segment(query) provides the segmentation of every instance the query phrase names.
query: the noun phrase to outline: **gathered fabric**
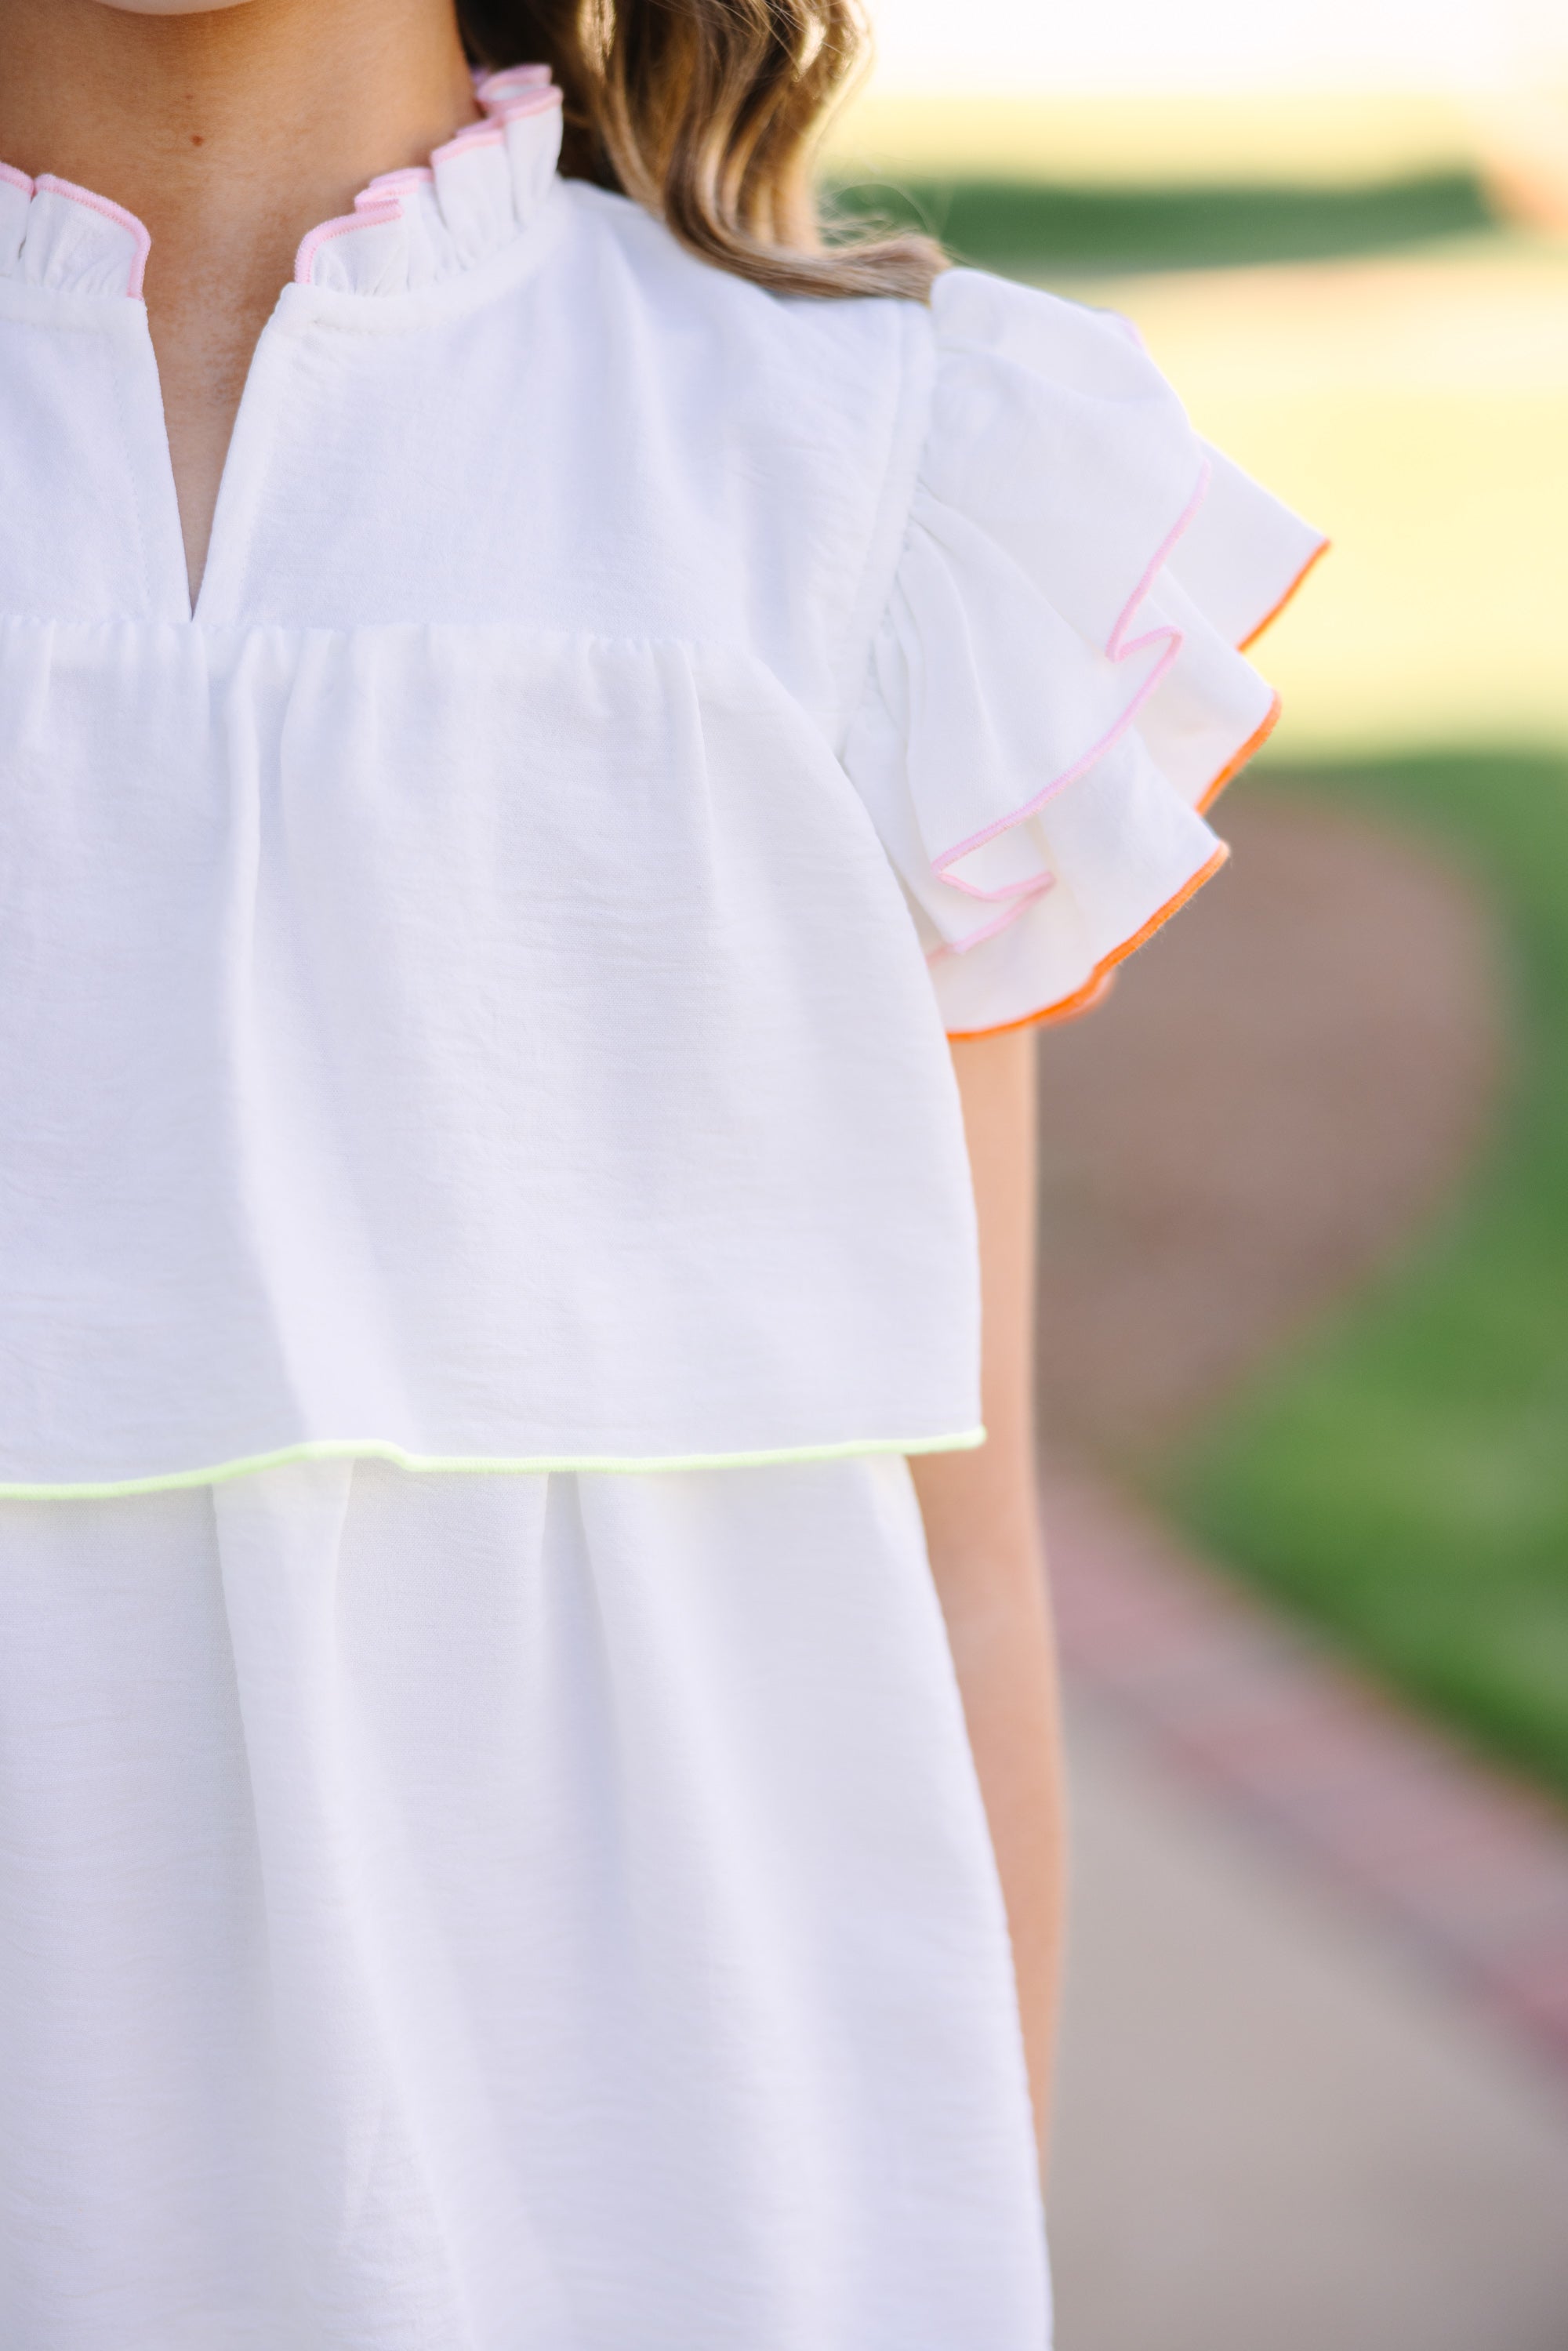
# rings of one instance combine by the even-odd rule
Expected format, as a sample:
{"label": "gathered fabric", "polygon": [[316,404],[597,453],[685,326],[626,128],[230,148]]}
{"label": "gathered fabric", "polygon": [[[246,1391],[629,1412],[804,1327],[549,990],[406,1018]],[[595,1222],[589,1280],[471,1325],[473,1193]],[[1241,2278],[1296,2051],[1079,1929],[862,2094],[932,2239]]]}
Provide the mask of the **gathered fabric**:
{"label": "gathered fabric", "polygon": [[240,1470],[282,1454],[379,1453],[412,1468],[696,1467],[706,1459],[924,1447],[977,1426],[967,1170],[919,954],[895,885],[843,775],[764,670],[724,650],[425,625],[327,632],[0,621],[0,752],[8,852],[0,873],[1,1283],[0,1485],[34,1491],[125,1489]]}
{"label": "gathered fabric", "polygon": [[380,1463],[295,1464],[208,1489],[68,1504],[0,1501],[0,2309],[16,2351],[1040,2351],[1049,2329],[1044,2248],[1005,1919],[905,1465],[875,1461],[664,1479],[409,1477]]}
{"label": "gathered fabric", "polygon": [[701,264],[635,204],[557,175],[560,97],[531,66],[477,82],[478,120],[306,236],[246,381],[193,601],[141,287],[148,232],[108,196],[0,165],[0,2313],[20,2351],[1045,2351],[1051,2288],[1008,1923],[905,1455],[980,1442],[976,1212],[948,1038],[1072,1010],[1224,855],[1201,811],[1268,726],[1273,699],[1240,653],[1322,542],[1200,441],[1128,329],[1067,302],[956,269],[919,303],[787,299]]}
{"label": "gathered fabric", "polygon": [[1276,613],[1324,546],[1322,538],[1198,437],[1127,322],[966,270],[939,278],[933,296],[936,370],[931,418],[899,569],[873,644],[870,690],[853,719],[845,757],[910,897],[949,1032],[971,1033],[1080,1008],[1109,971],[1224,861],[1202,811],[1271,729],[1279,701],[1240,651]]}
{"label": "gathered fabric", "polygon": [[0,1493],[41,1497],[197,1484],[287,1458],[376,1456],[418,1469],[630,1471],[956,1447],[979,1442],[977,1270],[967,1164],[946,1039],[1071,1009],[1224,855],[1200,807],[1266,727],[1273,698],[1238,649],[1310,560],[1319,538],[1197,439],[1168,385],[1119,322],[967,270],[941,277],[930,303],[784,299],[699,263],[634,204],[556,175],[559,94],[528,67],[478,84],[481,120],[307,236],[246,383],[193,610],[141,284],[147,233],[116,204],[47,175],[0,177]]}

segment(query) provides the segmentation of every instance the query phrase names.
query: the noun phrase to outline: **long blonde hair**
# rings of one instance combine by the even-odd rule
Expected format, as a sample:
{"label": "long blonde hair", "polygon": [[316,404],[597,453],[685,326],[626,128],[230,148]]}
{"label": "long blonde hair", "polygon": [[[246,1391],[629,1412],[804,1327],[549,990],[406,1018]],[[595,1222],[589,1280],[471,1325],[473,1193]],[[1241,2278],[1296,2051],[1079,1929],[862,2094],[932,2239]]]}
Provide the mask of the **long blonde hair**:
{"label": "long blonde hair", "polygon": [[854,72],[865,38],[854,0],[457,0],[460,23],[475,62],[494,68],[531,61],[549,63],[565,98],[562,172],[616,189],[653,212],[689,249],[721,267],[779,291],[836,297],[873,294],[925,297],[946,259],[934,241],[914,234],[824,234],[811,176],[812,148],[825,113]]}

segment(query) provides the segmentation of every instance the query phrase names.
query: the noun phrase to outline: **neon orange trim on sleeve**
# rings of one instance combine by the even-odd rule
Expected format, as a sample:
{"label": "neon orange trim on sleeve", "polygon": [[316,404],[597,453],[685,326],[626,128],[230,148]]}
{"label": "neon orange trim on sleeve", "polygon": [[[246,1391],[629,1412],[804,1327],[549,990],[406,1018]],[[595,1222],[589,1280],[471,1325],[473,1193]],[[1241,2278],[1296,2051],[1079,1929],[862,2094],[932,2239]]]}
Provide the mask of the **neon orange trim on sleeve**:
{"label": "neon orange trim on sleeve", "polygon": [[1228,847],[1221,841],[1204,866],[1134,934],[1101,960],[1083,985],[1069,996],[1020,1019],[977,1030],[946,1031],[950,1041],[969,1041],[1069,1019],[1091,1008],[1107,991],[1118,966],[1127,959],[1193,897],[1201,887],[1218,872],[1230,856]]}
{"label": "neon orange trim on sleeve", "polygon": [[1205,814],[1227,786],[1252,758],[1272,734],[1279,722],[1282,708],[1281,697],[1276,692],[1263,721],[1248,740],[1209,783],[1196,804],[1198,814]]}
{"label": "neon orange trim on sleeve", "polygon": [[1249,650],[1290,604],[1314,568],[1331,549],[1333,542],[1325,538],[1314,550],[1276,603],[1240,642],[1236,650],[1244,653]]}
{"label": "neon orange trim on sleeve", "polygon": [[[946,1031],[951,1041],[968,1041],[1075,1018],[1092,1008],[1108,992],[1117,967],[1183,906],[1228,859],[1229,850],[1222,843],[1203,868],[1134,935],[1097,965],[1086,982],[1071,995],[1022,1018],[979,1029]],[[1281,698],[1276,694],[1261,724],[1209,783],[1196,804],[1198,814],[1206,813],[1227,786],[1263,746],[1277,726],[1281,714]],[[1236,649],[1245,653],[1285,610],[1319,561],[1330,551],[1333,542],[1326,538],[1318,545],[1277,601]]]}

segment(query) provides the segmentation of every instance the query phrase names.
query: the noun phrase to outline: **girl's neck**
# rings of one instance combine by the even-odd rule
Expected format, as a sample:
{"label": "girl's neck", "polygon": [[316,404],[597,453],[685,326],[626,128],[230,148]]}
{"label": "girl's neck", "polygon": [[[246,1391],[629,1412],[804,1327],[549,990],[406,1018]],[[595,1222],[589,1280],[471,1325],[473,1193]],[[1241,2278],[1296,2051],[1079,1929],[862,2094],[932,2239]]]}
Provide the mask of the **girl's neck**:
{"label": "girl's neck", "polygon": [[49,171],[111,198],[142,218],[154,239],[148,274],[150,308],[173,281],[214,267],[252,276],[266,252],[267,276],[286,280],[295,245],[311,225],[344,208],[374,173],[418,161],[476,112],[451,0],[246,0],[193,13],[148,13],[96,0],[0,0],[0,158],[33,174]]}
{"label": "girl's neck", "polygon": [[0,158],[34,176],[52,172],[136,213],[152,236],[144,288],[159,368],[193,597],[201,577],[224,461],[254,347],[309,228],[349,209],[356,192],[379,172],[418,162],[477,112],[451,0],[246,0],[190,14],[92,0],[0,0]]}

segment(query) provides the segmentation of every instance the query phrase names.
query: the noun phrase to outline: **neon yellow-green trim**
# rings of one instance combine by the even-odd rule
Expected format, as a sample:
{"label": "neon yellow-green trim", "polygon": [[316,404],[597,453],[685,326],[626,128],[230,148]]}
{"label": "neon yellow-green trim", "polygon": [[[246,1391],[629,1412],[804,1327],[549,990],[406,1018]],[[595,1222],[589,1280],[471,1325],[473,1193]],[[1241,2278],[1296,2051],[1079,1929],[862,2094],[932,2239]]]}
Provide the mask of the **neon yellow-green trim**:
{"label": "neon yellow-green trim", "polygon": [[915,1456],[972,1449],[987,1441],[984,1426],[957,1434],[914,1439],[868,1439],[747,1452],[644,1458],[579,1456],[505,1458],[420,1456],[383,1439],[313,1440],[209,1468],[133,1479],[54,1484],[0,1482],[0,1499],[54,1500],[111,1499],[216,1485],[253,1473],[303,1461],[365,1458],[384,1461],[408,1472],[507,1475],[581,1474],[637,1475],[808,1463],[891,1453]]}

